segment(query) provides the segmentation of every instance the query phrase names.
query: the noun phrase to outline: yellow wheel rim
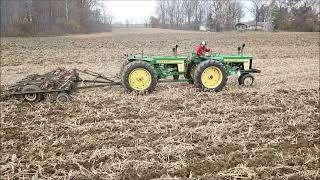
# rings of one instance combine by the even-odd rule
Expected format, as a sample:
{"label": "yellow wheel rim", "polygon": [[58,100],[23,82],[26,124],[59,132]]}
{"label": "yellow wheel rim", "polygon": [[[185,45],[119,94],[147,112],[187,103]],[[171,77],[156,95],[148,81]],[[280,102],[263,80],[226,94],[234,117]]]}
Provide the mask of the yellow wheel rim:
{"label": "yellow wheel rim", "polygon": [[135,90],[142,91],[147,89],[150,85],[152,80],[151,75],[146,69],[142,68],[136,68],[129,74],[129,78],[128,78],[130,86]]}
{"label": "yellow wheel rim", "polygon": [[218,87],[222,81],[223,75],[220,69],[214,66],[209,66],[211,67],[207,67],[203,72],[201,76],[201,81],[204,87],[211,89],[214,88]]}
{"label": "yellow wheel rim", "polygon": [[190,70],[190,74],[192,79],[194,79],[194,76],[196,69],[197,66],[195,65],[193,65]]}

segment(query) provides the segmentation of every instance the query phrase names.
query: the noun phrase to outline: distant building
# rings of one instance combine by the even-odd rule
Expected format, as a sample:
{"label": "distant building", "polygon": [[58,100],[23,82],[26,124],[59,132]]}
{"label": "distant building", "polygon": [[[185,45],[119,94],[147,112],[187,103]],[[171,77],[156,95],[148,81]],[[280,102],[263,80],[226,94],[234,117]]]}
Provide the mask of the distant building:
{"label": "distant building", "polygon": [[235,29],[239,31],[252,30],[258,30],[267,31],[271,31],[273,30],[273,26],[272,23],[268,22],[241,22],[243,23],[238,23],[235,25]]}
{"label": "distant building", "polygon": [[246,24],[242,23],[238,23],[235,25],[235,29],[238,31],[243,31],[247,30],[248,26]]}
{"label": "distant building", "polygon": [[201,25],[200,27],[199,25],[199,30],[202,31],[207,31],[207,27],[205,25]]}

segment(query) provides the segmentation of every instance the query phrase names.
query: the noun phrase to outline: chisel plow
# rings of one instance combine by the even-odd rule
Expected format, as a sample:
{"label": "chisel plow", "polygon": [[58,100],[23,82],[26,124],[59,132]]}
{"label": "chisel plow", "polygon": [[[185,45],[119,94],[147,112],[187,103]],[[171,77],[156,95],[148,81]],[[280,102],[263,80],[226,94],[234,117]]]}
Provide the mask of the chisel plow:
{"label": "chisel plow", "polygon": [[[110,78],[89,70],[80,70],[76,69],[68,70],[63,68],[59,68],[52,71],[41,75],[37,74],[32,74],[10,86],[4,89],[1,93],[1,100],[4,100],[13,97],[24,100],[28,102],[33,102],[40,101],[46,98],[52,101],[56,101],[65,102],[70,100],[71,94],[79,89],[93,88],[98,87],[110,86],[121,85],[121,83],[114,80],[114,78]],[[90,80],[82,79],[79,74],[84,74],[87,76],[92,77]]]}

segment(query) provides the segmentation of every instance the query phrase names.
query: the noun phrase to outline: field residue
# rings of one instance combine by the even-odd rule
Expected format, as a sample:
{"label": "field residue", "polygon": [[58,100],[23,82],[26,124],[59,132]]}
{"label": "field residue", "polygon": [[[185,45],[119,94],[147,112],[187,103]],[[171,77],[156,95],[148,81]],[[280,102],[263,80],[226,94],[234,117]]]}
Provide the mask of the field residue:
{"label": "field residue", "polygon": [[65,104],[45,102],[33,104],[12,100],[1,102],[1,152],[0,167],[1,179],[36,178],[73,179],[130,179],[175,178],[221,179],[240,178],[263,179],[271,178],[288,179],[319,179],[320,135],[319,108],[319,45],[317,33],[272,33],[254,32],[238,33],[234,32],[220,33],[205,33],[151,29],[127,30],[123,29],[116,32],[87,35],[77,35],[57,37],[25,38],[1,38],[1,85],[11,84],[29,74],[46,72],[59,67],[89,69],[110,76],[117,74],[125,53],[141,53],[142,47],[145,54],[170,55],[172,46],[180,44],[179,52],[190,52],[201,40],[208,40],[209,46],[217,53],[233,53],[242,43],[246,43],[245,51],[254,55],[254,67],[262,70],[261,74],[255,75],[256,81],[254,87],[244,88],[237,86],[237,77],[229,77],[227,85],[222,92],[212,94],[199,92],[191,85],[182,83],[174,84],[159,84],[153,94],[146,95],[126,94],[122,87],[110,87],[79,91],[73,95],[73,101]]}

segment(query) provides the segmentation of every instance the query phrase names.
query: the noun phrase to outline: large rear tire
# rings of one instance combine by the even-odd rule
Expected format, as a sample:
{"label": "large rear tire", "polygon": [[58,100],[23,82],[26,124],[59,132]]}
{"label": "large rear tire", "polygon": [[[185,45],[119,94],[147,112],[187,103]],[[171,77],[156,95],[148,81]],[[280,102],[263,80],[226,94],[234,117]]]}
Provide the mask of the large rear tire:
{"label": "large rear tire", "polygon": [[173,75],[173,80],[177,80],[175,81],[179,80],[179,75]]}
{"label": "large rear tire", "polygon": [[194,81],[196,87],[204,91],[209,91],[218,92],[222,90],[226,84],[227,80],[227,74],[225,69],[222,63],[219,62],[214,60],[205,60],[198,65],[195,72]]}
{"label": "large rear tire", "polygon": [[149,93],[153,92],[156,86],[158,78],[157,73],[153,67],[153,66],[146,62],[142,61],[134,61],[129,63],[124,67],[122,75],[122,83],[126,90],[129,93],[133,91],[140,92],[149,92]]}
{"label": "large rear tire", "polygon": [[197,65],[197,63],[196,65],[193,61],[188,64],[187,65],[185,75],[184,74],[185,79],[188,79],[188,82],[191,84],[195,83],[194,82],[194,76]]}
{"label": "large rear tire", "polygon": [[117,75],[120,79],[121,78],[123,74],[124,67],[129,63],[131,62],[127,60],[125,60],[122,64],[120,68],[120,70]]}

